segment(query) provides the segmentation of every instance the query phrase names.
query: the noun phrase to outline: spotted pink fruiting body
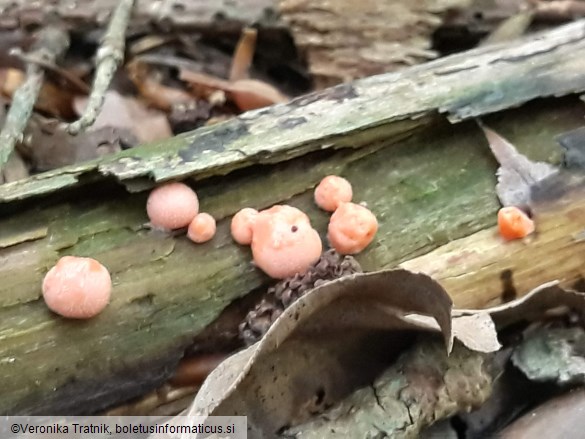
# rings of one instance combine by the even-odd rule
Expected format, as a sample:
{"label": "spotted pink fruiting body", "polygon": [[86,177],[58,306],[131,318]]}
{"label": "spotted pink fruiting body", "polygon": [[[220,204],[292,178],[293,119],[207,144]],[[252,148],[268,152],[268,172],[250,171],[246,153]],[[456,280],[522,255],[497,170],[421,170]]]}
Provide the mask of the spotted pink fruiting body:
{"label": "spotted pink fruiting body", "polygon": [[290,206],[283,205],[273,207],[259,213],[254,223],[251,247],[255,264],[267,274],[273,278],[282,279],[307,271],[311,265],[319,259],[322,251],[322,244],[319,234],[312,228],[308,216],[298,209]]}

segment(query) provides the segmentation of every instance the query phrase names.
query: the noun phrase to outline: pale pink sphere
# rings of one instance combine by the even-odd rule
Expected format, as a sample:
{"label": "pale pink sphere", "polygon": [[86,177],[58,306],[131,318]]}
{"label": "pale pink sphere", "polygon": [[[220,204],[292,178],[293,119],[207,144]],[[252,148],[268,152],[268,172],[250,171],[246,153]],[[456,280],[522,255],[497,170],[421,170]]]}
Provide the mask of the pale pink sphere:
{"label": "pale pink sphere", "polygon": [[188,186],[182,183],[170,183],[154,188],[147,199],[147,213],[152,225],[160,228],[173,230],[188,226],[198,213],[199,207],[199,202],[196,193]]}
{"label": "pale pink sphere", "polygon": [[378,229],[378,223],[376,217],[370,210],[363,206],[353,203],[342,203],[336,211],[331,216],[328,228],[328,239],[331,245],[338,253],[346,255],[359,253],[367,247],[372,241]]}
{"label": "pale pink sphere", "polygon": [[100,313],[107,305],[110,299],[112,286],[111,278],[107,269],[95,259],[82,257],[64,256],[57,263],[45,276],[42,286],[43,296],[48,308],[64,317],[76,319],[85,319],[93,317]]}
{"label": "pale pink sphere", "polygon": [[351,184],[344,178],[334,175],[329,175],[322,180],[316,188],[314,194],[314,198],[317,205],[323,210],[331,212],[335,211],[342,202],[351,202],[353,194]]}
{"label": "pale pink sphere", "polygon": [[230,228],[233,239],[239,244],[244,245],[249,245],[252,241],[253,227],[258,211],[252,208],[243,208],[235,214],[232,219]]}
{"label": "pale pink sphere", "polygon": [[267,274],[273,278],[282,279],[306,272],[312,264],[319,260],[322,250],[322,244],[319,234],[313,229],[307,216],[300,210],[290,206],[275,206],[259,213],[254,224],[251,248],[255,264]]}
{"label": "pale pink sphere", "polygon": [[210,214],[206,213],[198,213],[193,220],[189,225],[187,235],[189,239],[196,243],[203,243],[208,241],[212,239],[216,232],[216,221]]}

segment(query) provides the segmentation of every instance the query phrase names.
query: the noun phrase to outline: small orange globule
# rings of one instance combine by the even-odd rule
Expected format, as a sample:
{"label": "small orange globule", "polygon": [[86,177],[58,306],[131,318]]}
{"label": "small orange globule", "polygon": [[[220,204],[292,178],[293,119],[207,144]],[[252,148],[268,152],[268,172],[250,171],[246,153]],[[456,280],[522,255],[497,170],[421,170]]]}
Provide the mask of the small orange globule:
{"label": "small orange globule", "polygon": [[192,241],[196,243],[202,243],[206,242],[210,240],[214,237],[216,230],[216,221],[210,214],[206,213],[198,213],[189,225],[187,233],[188,238]]}
{"label": "small orange globule", "polygon": [[502,207],[498,212],[498,229],[501,236],[507,240],[521,239],[529,235],[535,231],[535,225],[533,220],[529,218],[527,214],[517,207],[514,206]]}
{"label": "small orange globule", "polygon": [[353,196],[353,192],[351,184],[344,178],[334,175],[329,175],[321,180],[314,193],[314,199],[317,205],[322,209],[326,211],[333,212],[338,208],[341,203],[350,202]]}
{"label": "small orange globule", "polygon": [[372,241],[378,229],[378,223],[376,217],[370,210],[363,206],[353,203],[342,203],[330,218],[328,229],[328,239],[331,245],[338,253],[346,255],[357,254],[366,248]]}
{"label": "small orange globule", "polygon": [[239,244],[244,245],[248,245],[252,243],[253,226],[258,213],[258,211],[252,208],[243,208],[234,215],[232,219],[230,229],[233,239]]}

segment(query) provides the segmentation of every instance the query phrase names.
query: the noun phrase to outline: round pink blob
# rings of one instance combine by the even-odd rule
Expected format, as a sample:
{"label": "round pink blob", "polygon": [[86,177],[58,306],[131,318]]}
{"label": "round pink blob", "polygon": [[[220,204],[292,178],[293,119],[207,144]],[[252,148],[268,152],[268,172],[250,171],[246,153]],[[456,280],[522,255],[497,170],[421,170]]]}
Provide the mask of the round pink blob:
{"label": "round pink blob", "polygon": [[311,265],[319,259],[322,251],[322,244],[319,234],[313,229],[307,216],[300,210],[290,206],[275,206],[259,213],[254,224],[251,248],[255,264],[267,274],[273,278],[282,279],[307,271]]}
{"label": "round pink blob", "polygon": [[110,300],[112,284],[110,275],[107,269],[95,259],[70,256],[65,256],[60,259],[54,267],[49,270],[43,281],[42,288],[44,300],[49,308],[56,313],[64,317],[76,319],[85,319],[93,317],[100,313],[106,307]]}
{"label": "round pink blob", "polygon": [[216,221],[210,214],[206,213],[199,213],[193,220],[189,225],[187,235],[189,239],[196,243],[203,243],[208,241],[212,239],[215,234],[216,230]]}
{"label": "round pink blob", "polygon": [[341,203],[350,202],[353,195],[352,187],[348,180],[335,175],[329,175],[321,180],[314,193],[314,198],[317,205],[322,209],[326,211],[333,212],[338,208]]}
{"label": "round pink blob", "polygon": [[253,227],[258,211],[252,208],[243,208],[235,214],[232,219],[230,228],[233,239],[239,244],[244,245],[248,245],[252,243]]}
{"label": "round pink blob", "polygon": [[342,203],[331,217],[328,227],[328,239],[332,247],[339,253],[345,255],[357,254],[366,248],[373,240],[378,228],[378,223],[374,214],[367,208],[358,204],[352,203]]}
{"label": "round pink blob", "polygon": [[167,183],[152,190],[148,198],[146,207],[148,216],[152,225],[160,228],[173,230],[188,226],[198,213],[199,207],[199,202],[196,193],[188,186],[182,183]]}

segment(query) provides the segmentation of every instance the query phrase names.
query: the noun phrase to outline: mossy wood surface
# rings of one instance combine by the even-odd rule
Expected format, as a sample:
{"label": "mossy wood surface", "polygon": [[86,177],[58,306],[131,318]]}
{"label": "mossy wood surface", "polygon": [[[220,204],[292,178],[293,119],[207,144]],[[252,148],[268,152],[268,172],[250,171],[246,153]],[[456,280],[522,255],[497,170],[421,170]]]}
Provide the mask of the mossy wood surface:
{"label": "mossy wood surface", "polygon": [[[457,56],[395,74],[373,78],[243,116],[231,122],[192,133],[162,144],[141,148],[101,161],[61,170],[0,187],[0,308],[0,414],[72,414],[93,412],[150,390],[168,377],[188,343],[232,301],[265,284],[267,279],[250,264],[250,249],[233,244],[229,235],[230,214],[245,206],[261,208],[283,201],[303,208],[325,239],[328,216],[313,205],[312,189],[322,176],[335,172],[348,178],[354,185],[356,201],[366,201],[379,218],[380,228],[375,242],[358,258],[367,271],[395,266],[493,226],[498,205],[494,189],[496,164],[479,129],[471,122],[452,125],[436,111],[443,109],[455,119],[499,111],[540,96],[561,95],[585,89],[585,60],[574,51],[585,50],[584,23],[576,23],[531,42]],[[111,270],[114,282],[113,301],[104,313],[91,321],[67,321],[49,313],[41,298],[40,283],[47,270],[61,255],[95,256]],[[553,136],[582,125],[585,106],[576,96],[541,100],[485,118],[485,122],[517,145],[529,158],[557,163],[560,153]],[[209,244],[195,245],[182,236],[169,237],[144,229],[146,193],[126,190],[148,187],[152,179],[160,181],[184,176],[198,190],[202,209],[218,218],[218,236]],[[476,276],[489,287],[468,295],[465,288],[449,285],[455,301],[472,307],[495,301],[502,293],[499,268],[490,276]],[[563,255],[583,266],[583,243],[573,239],[563,244]],[[578,278],[580,268],[550,261],[552,278]],[[515,286],[521,294],[546,279],[519,276]],[[561,233],[575,234],[583,222],[574,211],[568,226],[564,221]],[[546,245],[557,247],[554,240],[543,240],[539,255],[547,256]],[[514,258],[514,252],[499,252],[498,258]],[[525,257],[522,268],[534,262]],[[459,277],[474,285],[465,273]]]}
{"label": "mossy wood surface", "polygon": [[222,174],[256,164],[280,162],[315,151],[348,147],[359,148],[377,141],[395,141],[411,134],[429,121],[429,116],[443,112],[454,122],[515,107],[535,98],[564,95],[585,90],[585,58],[578,55],[585,52],[585,19],[507,46],[495,45],[456,55],[394,73],[380,75],[335,87],[298,98],[288,103],[246,113],[227,122],[202,129],[147,147],[128,150],[116,156],[64,168],[0,187],[0,203],[49,193],[85,182],[100,181],[107,177],[124,183],[130,190],[141,190],[151,183],[191,176],[201,178]]}

